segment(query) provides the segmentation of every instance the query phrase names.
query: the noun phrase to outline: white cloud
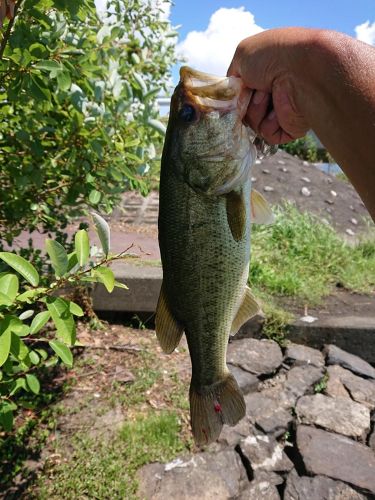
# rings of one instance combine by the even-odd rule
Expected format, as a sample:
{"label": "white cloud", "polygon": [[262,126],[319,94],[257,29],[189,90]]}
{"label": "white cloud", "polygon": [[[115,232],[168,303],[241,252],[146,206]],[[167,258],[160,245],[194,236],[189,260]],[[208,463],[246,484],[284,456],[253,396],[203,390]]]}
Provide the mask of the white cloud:
{"label": "white cloud", "polygon": [[178,54],[184,57],[189,65],[198,70],[219,75],[225,75],[228,67],[231,61],[238,43],[243,39],[249,36],[263,31],[263,29],[255,23],[254,15],[243,7],[237,8],[219,8],[211,17],[206,31],[193,31],[189,32],[184,40],[178,44],[177,48]]}
{"label": "white cloud", "polygon": [[369,44],[375,46],[375,21],[371,24],[368,20],[362,24],[355,27],[356,37],[360,40]]}

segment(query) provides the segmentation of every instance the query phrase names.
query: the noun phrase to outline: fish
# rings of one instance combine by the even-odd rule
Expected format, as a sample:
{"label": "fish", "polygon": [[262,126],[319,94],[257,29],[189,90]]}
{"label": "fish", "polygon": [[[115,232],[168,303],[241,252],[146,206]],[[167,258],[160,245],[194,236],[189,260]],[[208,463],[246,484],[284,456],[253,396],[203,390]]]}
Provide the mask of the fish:
{"label": "fish", "polygon": [[157,338],[164,352],[171,353],[178,345],[185,331],[192,365],[192,373],[189,395],[192,433],[197,446],[209,444],[218,438],[224,423],[232,426],[245,416],[245,401],[237,382],[227,367],[226,354],[229,336],[236,333],[245,322],[260,311],[260,306],[247,285],[250,256],[250,221],[271,222],[273,217],[267,202],[259,192],[251,192],[250,170],[256,159],[261,143],[251,129],[242,122],[252,93],[238,77],[216,77],[185,66],[180,69],[180,81],[173,94],[161,162],[158,223],[160,251],[163,271],[163,280],[156,310],[155,327]]}

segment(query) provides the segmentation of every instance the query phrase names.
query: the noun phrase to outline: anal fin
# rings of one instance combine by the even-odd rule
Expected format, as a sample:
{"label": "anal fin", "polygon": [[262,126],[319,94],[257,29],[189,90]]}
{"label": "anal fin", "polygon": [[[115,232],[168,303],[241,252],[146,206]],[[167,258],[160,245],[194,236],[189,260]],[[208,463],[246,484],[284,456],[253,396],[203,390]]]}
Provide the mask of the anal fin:
{"label": "anal fin", "polygon": [[230,334],[235,335],[243,324],[261,311],[260,307],[249,287],[246,286],[242,301],[235,317],[233,321]]}
{"label": "anal fin", "polygon": [[179,343],[184,330],[183,326],[178,323],[173,316],[166,300],[164,286],[162,285],[159,297],[156,311],[155,328],[157,337],[161,347],[165,353],[172,353]]}

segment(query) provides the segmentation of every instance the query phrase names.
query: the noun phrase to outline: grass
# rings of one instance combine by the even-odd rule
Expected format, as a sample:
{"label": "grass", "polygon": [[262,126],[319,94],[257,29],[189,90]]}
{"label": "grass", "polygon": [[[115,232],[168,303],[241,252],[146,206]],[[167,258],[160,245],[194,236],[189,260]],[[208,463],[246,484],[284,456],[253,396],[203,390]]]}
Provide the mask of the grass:
{"label": "grass", "polygon": [[345,243],[332,227],[319,221],[318,217],[305,213],[300,213],[294,205],[286,204],[275,210],[276,222],[269,226],[253,226],[252,243],[252,257],[249,280],[252,287],[267,295],[286,296],[298,299],[301,303],[318,304],[324,296],[328,295],[337,284],[351,291],[367,293],[374,290],[375,282],[375,232],[353,247]]}
{"label": "grass", "polygon": [[68,460],[52,467],[47,482],[44,478],[37,487],[37,498],[41,500],[49,498],[56,499],[93,498],[130,499],[135,498],[137,487],[136,472],[142,465],[156,461],[167,461],[186,448],[179,436],[181,426],[176,413],[164,411],[159,413],[151,412],[131,422],[126,423],[116,435],[109,439],[92,439],[80,434],[75,435],[71,442],[73,449]]}

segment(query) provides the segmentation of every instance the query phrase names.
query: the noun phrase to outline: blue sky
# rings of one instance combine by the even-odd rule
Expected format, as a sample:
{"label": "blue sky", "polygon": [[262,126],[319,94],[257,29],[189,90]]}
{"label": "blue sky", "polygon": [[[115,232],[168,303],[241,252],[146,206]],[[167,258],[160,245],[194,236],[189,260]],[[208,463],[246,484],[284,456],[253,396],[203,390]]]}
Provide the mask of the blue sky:
{"label": "blue sky", "polygon": [[355,37],[354,27],[368,21],[375,22],[375,0],[317,0],[313,1],[289,0],[265,0],[241,1],[229,0],[225,1],[215,0],[174,0],[170,17],[172,24],[183,24],[179,31],[183,39],[190,30],[206,30],[211,15],[221,7],[232,8],[244,7],[255,16],[255,22],[265,28],[270,28],[284,26],[300,26],[333,29],[344,32]]}
{"label": "blue sky", "polygon": [[[172,25],[182,25],[179,29],[179,35],[178,53],[185,58],[186,63],[200,70],[220,75],[225,73],[237,45],[241,39],[266,29],[285,26],[303,26],[339,30],[375,46],[375,0],[325,0],[308,1],[286,0],[238,0],[174,0],[174,5],[170,8],[169,17]],[[178,70],[176,67],[173,72],[174,81],[178,80]],[[153,0],[159,2],[164,0]]]}

